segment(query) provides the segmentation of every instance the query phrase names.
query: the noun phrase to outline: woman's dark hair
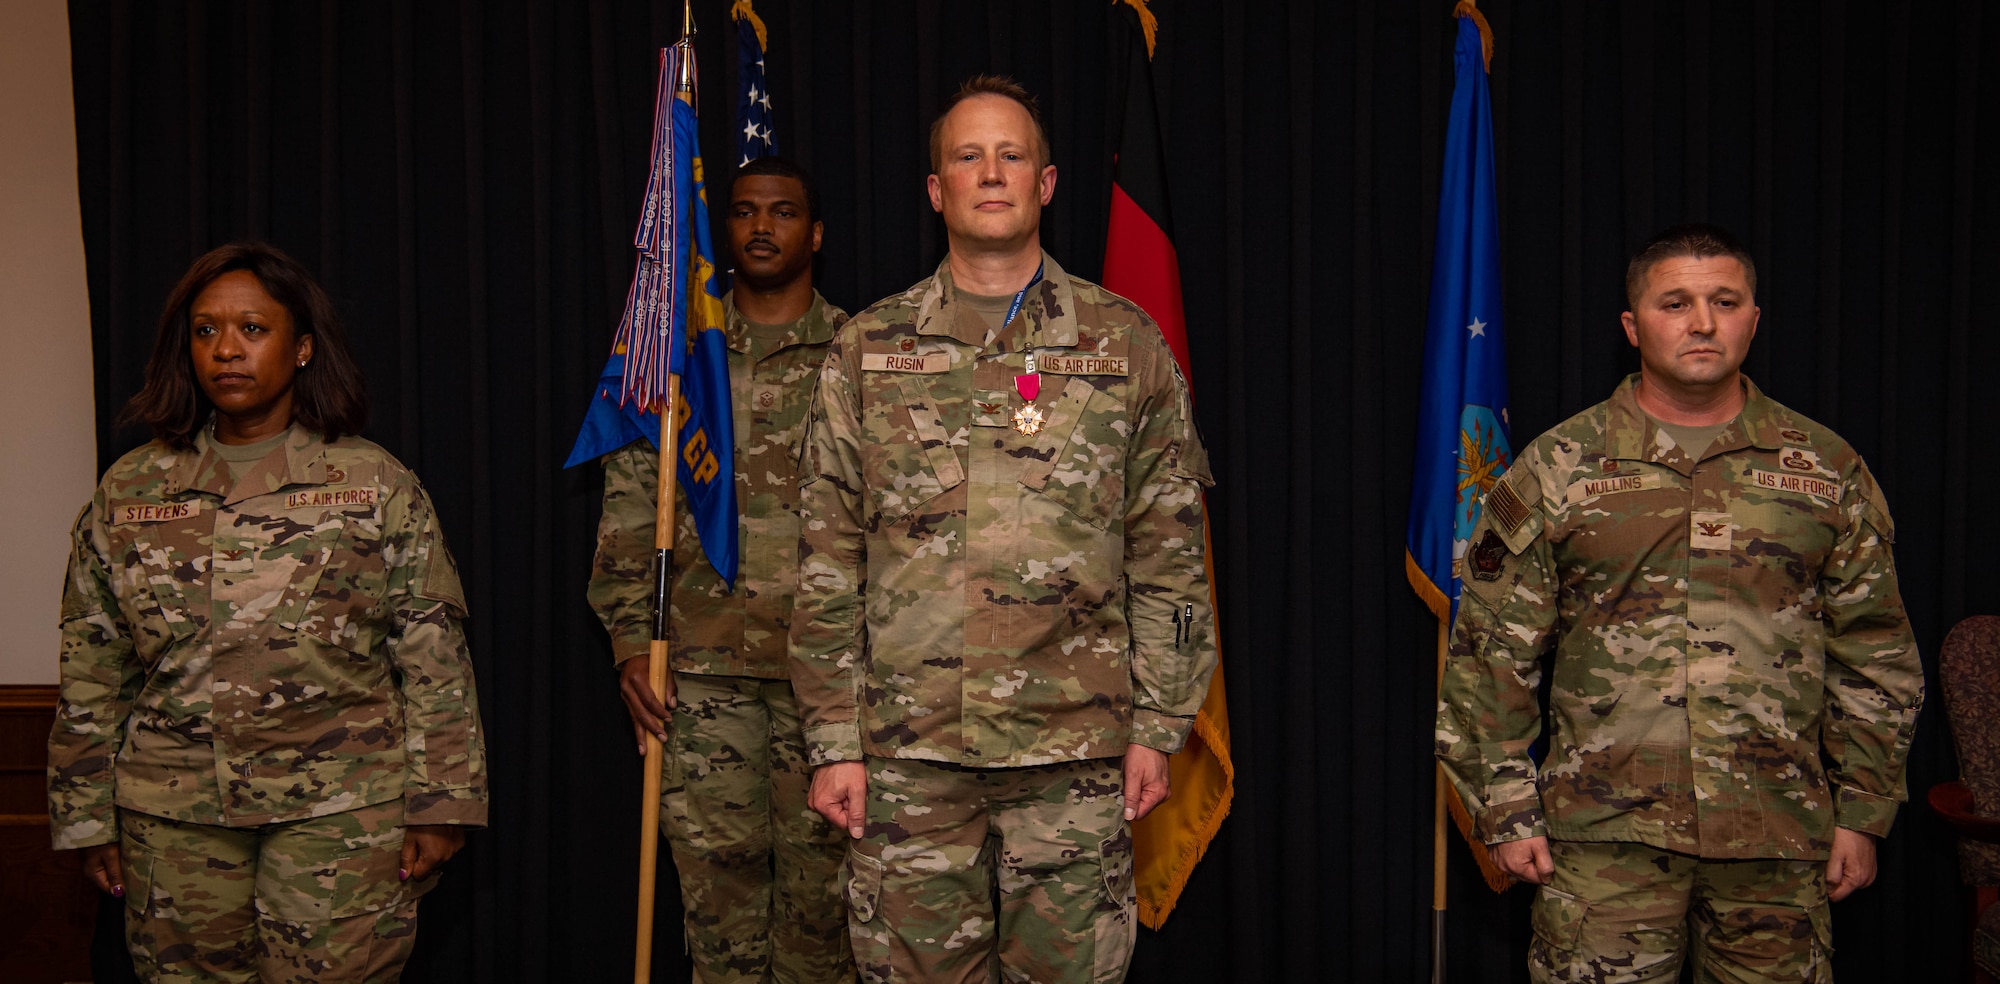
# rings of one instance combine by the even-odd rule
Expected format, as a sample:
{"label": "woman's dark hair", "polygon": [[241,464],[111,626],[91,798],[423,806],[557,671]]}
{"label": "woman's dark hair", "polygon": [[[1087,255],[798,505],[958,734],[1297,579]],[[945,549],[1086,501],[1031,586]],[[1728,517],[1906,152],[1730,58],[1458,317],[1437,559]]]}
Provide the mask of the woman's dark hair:
{"label": "woman's dark hair", "polygon": [[199,386],[191,359],[190,308],[200,293],[221,276],[234,271],[249,271],[292,318],[295,337],[314,336],[314,352],[309,364],[299,370],[292,385],[294,421],[330,440],[360,431],[368,419],[368,405],[363,377],[346,344],[344,328],[329,297],[302,265],[275,246],[250,240],[218,247],[195,261],[167,297],[142,387],[120,413],[119,424],[142,422],[150,427],[155,438],[175,448],[192,448],[194,436],[213,411],[213,404]]}

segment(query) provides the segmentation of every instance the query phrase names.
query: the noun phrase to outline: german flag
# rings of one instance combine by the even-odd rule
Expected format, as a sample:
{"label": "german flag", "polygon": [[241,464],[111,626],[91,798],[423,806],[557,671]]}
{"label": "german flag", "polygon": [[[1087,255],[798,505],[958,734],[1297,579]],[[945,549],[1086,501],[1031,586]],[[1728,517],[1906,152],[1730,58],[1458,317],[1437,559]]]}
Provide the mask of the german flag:
{"label": "german flag", "polygon": [[[1159,326],[1185,378],[1191,379],[1179,270],[1167,204],[1166,172],[1151,75],[1151,58],[1158,23],[1141,0],[1123,0],[1133,11],[1135,36],[1131,45],[1123,126],[1114,171],[1102,285],[1138,304]],[[1136,888],[1142,924],[1157,930],[1174,908],[1192,870],[1206,850],[1232,805],[1234,779],[1222,668],[1219,662],[1187,745],[1170,759],[1171,797],[1134,826]],[[1212,547],[1204,551],[1211,593],[1215,583]]]}

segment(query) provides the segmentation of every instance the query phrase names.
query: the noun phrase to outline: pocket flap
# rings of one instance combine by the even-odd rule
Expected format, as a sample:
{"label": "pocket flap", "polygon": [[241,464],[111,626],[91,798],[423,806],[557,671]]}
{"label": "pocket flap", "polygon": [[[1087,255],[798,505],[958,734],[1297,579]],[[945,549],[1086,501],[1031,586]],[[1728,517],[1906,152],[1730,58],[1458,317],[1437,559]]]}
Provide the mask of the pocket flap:
{"label": "pocket flap", "polygon": [[862,923],[871,922],[876,912],[882,884],[883,865],[880,859],[866,856],[851,848],[847,857],[847,880],[846,893],[849,906],[855,920]]}
{"label": "pocket flap", "polygon": [[1546,886],[1541,886],[1531,912],[1531,926],[1533,933],[1547,945],[1557,950],[1568,951],[1575,949],[1582,932],[1589,906],[1584,900]]}

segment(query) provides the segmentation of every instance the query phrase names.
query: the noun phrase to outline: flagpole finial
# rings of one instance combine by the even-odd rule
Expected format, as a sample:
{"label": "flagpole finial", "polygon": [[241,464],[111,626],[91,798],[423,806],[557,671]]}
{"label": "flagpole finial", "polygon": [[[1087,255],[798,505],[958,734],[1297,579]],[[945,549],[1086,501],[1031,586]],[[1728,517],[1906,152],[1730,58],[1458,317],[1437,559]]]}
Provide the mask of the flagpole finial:
{"label": "flagpole finial", "polygon": [[753,9],[752,0],[735,0],[730,9],[731,19],[739,21],[748,20],[757,38],[760,50],[768,50],[767,27]]}
{"label": "flagpole finial", "polygon": [[685,44],[697,34],[692,13],[692,0],[684,0],[683,9],[683,35],[681,41]]}
{"label": "flagpole finial", "polygon": [[1488,23],[1476,6],[1476,0],[1458,0],[1452,13],[1455,18],[1471,18],[1479,30],[1481,37],[1484,69],[1490,74],[1490,67],[1494,44],[1492,32]]}
{"label": "flagpole finial", "polygon": [[1133,8],[1137,14],[1146,45],[1148,60],[1152,60],[1155,50],[1158,25],[1157,17],[1147,7],[1148,0],[1112,0],[1113,4],[1123,3]]}

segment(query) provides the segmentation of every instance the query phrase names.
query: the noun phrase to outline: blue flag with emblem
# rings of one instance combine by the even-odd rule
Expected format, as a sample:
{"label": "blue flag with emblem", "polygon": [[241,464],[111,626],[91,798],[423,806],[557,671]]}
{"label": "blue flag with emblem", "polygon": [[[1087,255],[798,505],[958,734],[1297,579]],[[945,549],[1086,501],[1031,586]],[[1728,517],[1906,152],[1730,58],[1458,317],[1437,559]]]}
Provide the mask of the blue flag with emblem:
{"label": "blue flag with emblem", "polygon": [[1449,112],[1426,331],[1415,464],[1407,536],[1406,569],[1411,585],[1441,620],[1452,618],[1460,590],[1460,569],[1484,492],[1494,484],[1510,462],[1493,143],[1484,43],[1474,16],[1460,16],[1455,52],[1455,85]]}
{"label": "blue flag with emblem", "polygon": [[760,157],[775,155],[779,152],[775,137],[765,62],[768,40],[765,25],[755,13],[749,0],[736,0],[731,9],[731,17],[736,22],[739,77],[742,84],[738,102],[738,126],[739,166]]}
{"label": "blue flag with emblem", "polygon": [[674,91],[684,71],[692,84],[695,73],[691,53],[679,45],[662,50],[650,173],[634,243],[639,255],[623,317],[577,441],[564,467],[574,467],[641,439],[656,447],[671,374],[682,377],[676,471],[707,558],[718,574],[732,586],[737,569],[738,529],[733,460],[733,422],[720,287],[712,248],[694,105]]}

